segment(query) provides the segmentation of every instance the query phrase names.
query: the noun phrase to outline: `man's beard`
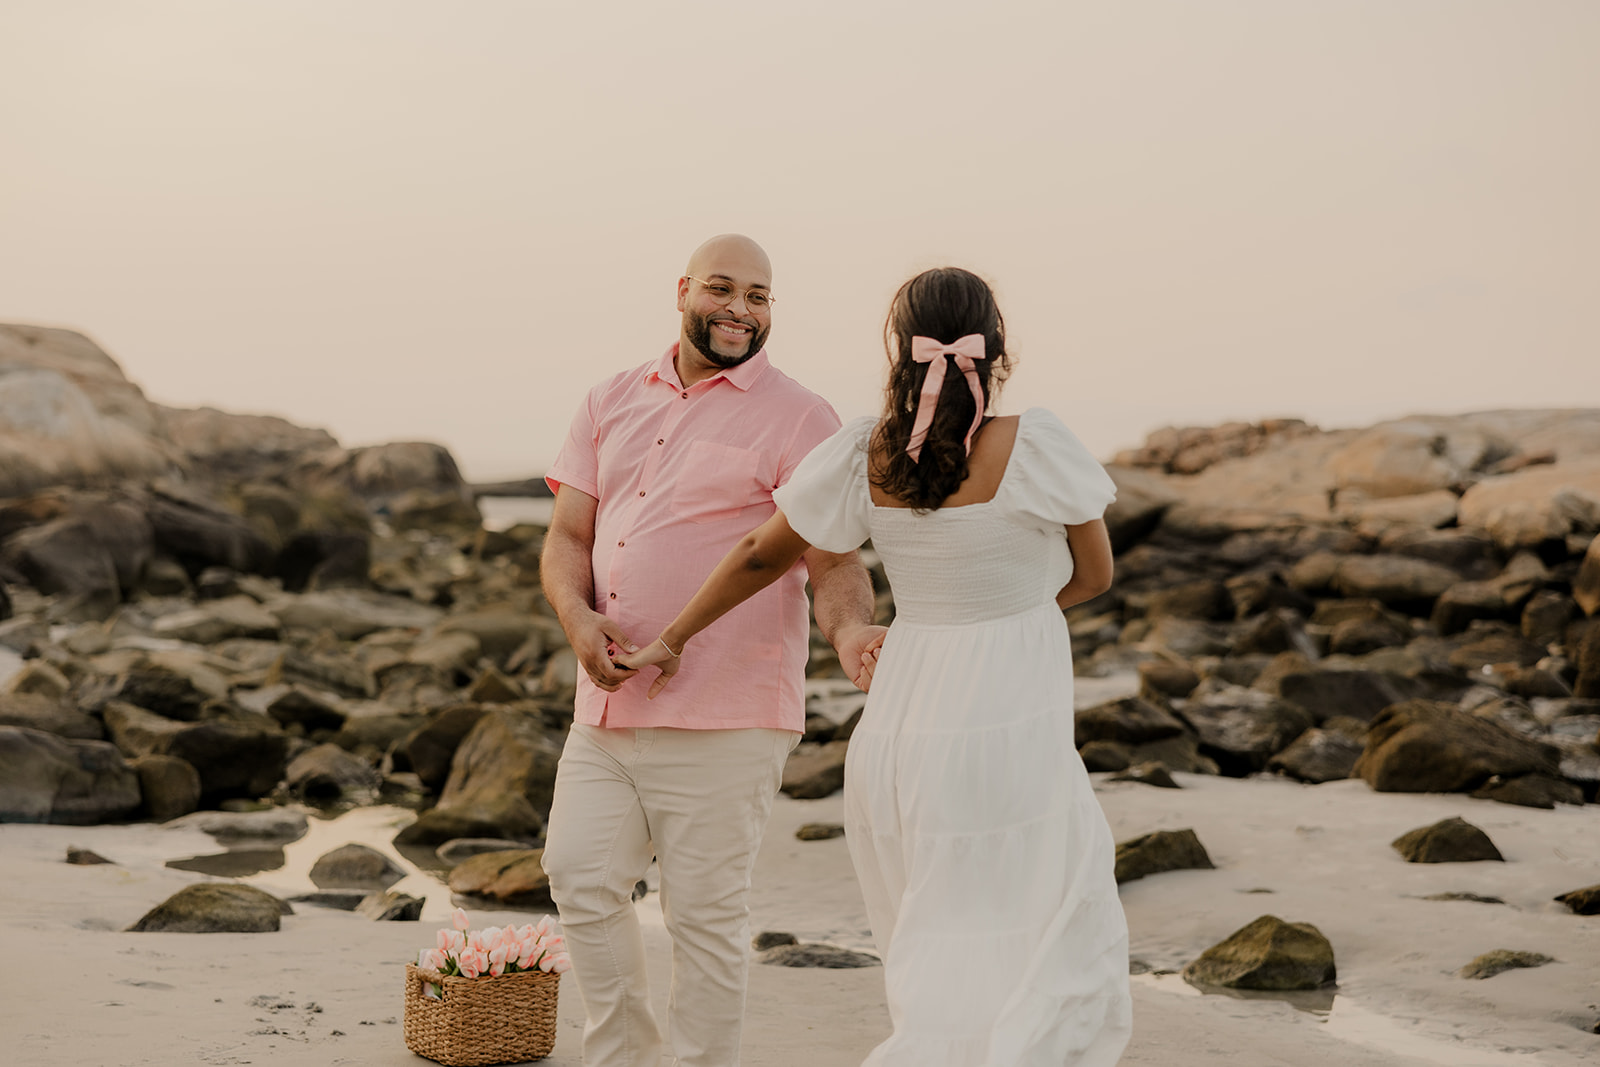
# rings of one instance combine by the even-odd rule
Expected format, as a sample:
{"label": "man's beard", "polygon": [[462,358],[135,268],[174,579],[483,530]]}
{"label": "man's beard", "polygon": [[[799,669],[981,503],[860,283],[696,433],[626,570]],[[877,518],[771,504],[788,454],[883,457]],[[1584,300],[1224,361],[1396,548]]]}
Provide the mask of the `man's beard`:
{"label": "man's beard", "polygon": [[764,329],[756,328],[754,324],[730,315],[721,315],[721,321],[735,321],[753,327],[749,342],[743,354],[731,357],[723,355],[713,348],[711,333],[711,323],[717,320],[690,312],[687,316],[686,334],[691,345],[710,363],[724,369],[733,368],[748,360],[761,349],[770,330],[770,326]]}

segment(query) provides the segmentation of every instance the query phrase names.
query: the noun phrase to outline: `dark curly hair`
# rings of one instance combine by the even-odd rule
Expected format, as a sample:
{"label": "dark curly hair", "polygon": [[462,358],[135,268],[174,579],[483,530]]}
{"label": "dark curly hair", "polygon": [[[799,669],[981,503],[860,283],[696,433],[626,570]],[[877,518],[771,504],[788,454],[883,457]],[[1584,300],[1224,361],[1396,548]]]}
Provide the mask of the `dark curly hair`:
{"label": "dark curly hair", "polygon": [[975,418],[974,399],[964,375],[954,366],[947,367],[937,409],[917,461],[905,451],[914,423],[920,390],[931,366],[911,359],[912,337],[925,336],[947,344],[974,333],[983,335],[987,358],[974,362],[987,410],[1011,370],[1012,361],[1006,352],[1004,322],[991,289],[982,279],[967,270],[947,267],[925,271],[906,282],[895,295],[885,325],[885,346],[890,362],[884,413],[872,437],[870,484],[921,512],[938,508],[967,478],[970,469],[963,441]]}

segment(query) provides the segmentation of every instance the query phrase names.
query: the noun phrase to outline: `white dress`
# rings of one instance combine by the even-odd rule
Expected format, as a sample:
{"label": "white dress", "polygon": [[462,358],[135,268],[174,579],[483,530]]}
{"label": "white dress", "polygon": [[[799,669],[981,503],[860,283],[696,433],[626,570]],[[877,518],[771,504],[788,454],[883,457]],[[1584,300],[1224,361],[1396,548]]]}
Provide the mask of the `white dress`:
{"label": "white dress", "polygon": [[856,419],[814,450],[774,497],[796,533],[824,551],[849,551],[870,537],[895,591],[896,617],[883,646],[866,708],[848,747],[845,795],[846,835],[884,967],[893,1034],[867,1057],[863,1067],[1103,1067],[1117,1063],[1132,1028],[1126,927],[1114,879],[1114,842],[1074,744],[1073,679],[1068,629],[1053,599],[1071,576],[1072,562],[1063,526],[1097,519],[1114,495],[1114,484],[1072,433],[1048,410],[1035,408],[1022,415],[1015,446],[993,501],[923,513],[871,504],[867,479],[867,444],[876,419]]}

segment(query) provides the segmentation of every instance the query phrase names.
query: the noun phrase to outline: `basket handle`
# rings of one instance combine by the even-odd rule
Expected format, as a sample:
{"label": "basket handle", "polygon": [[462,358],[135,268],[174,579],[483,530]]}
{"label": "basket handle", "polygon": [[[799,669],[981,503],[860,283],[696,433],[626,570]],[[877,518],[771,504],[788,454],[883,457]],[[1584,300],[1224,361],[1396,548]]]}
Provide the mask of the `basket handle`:
{"label": "basket handle", "polygon": [[445,976],[436,971],[419,967],[413,965],[415,979],[422,984],[431,984],[438,985],[442,988]]}

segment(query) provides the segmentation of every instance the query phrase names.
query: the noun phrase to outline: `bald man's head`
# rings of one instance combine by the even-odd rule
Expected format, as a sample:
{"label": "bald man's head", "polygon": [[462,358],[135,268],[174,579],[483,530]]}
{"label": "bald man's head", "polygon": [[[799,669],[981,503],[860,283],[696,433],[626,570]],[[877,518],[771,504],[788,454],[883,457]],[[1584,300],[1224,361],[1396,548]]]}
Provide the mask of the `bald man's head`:
{"label": "bald man's head", "polygon": [[[677,306],[683,317],[680,339],[680,374],[687,378],[706,376],[743,363],[762,349],[771,326],[771,264],[764,250],[750,238],[736,234],[723,234],[707,240],[691,254],[684,276],[679,279]],[[759,294],[752,303],[751,292]]]}
{"label": "bald man's head", "polygon": [[747,236],[736,234],[723,234],[708,239],[691,254],[684,274],[695,277],[704,277],[713,271],[709,264],[721,267],[738,266],[760,278],[760,282],[748,282],[744,284],[771,288],[771,261],[761,246]]}

